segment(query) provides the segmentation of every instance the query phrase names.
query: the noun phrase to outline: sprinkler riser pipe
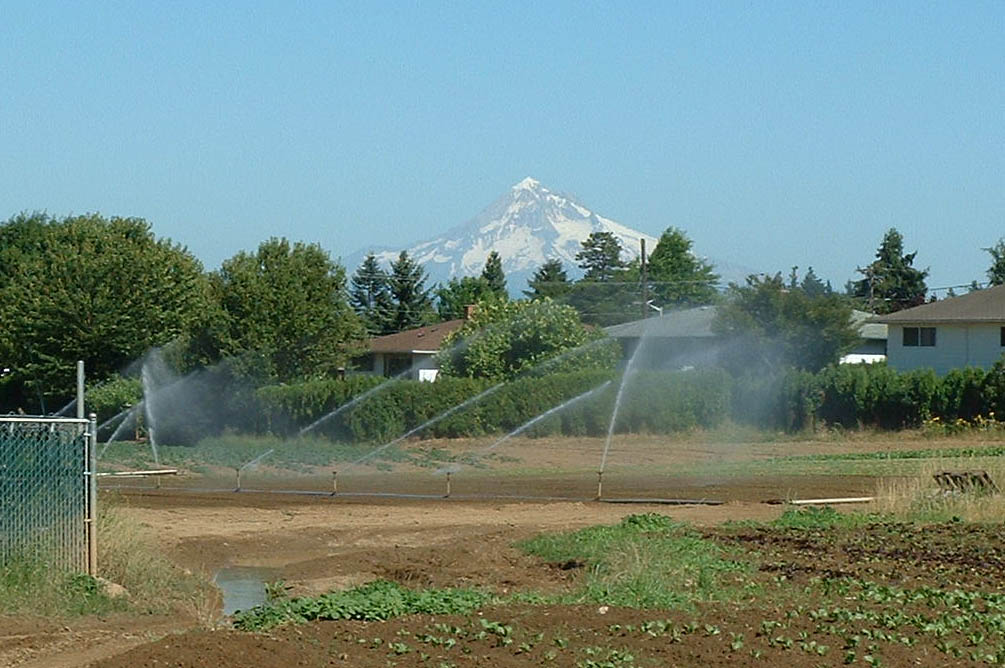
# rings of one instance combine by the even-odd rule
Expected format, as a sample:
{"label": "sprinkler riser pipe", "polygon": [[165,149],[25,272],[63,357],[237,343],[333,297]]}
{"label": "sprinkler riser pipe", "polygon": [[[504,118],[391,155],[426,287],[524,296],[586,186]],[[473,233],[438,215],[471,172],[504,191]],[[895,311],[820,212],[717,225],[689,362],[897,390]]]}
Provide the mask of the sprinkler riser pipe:
{"label": "sprinkler riser pipe", "polygon": [[597,476],[598,474],[597,491],[596,500],[601,500],[602,496],[602,486],[603,484],[602,479],[603,475],[603,471],[598,471]]}
{"label": "sprinkler riser pipe", "polygon": [[449,498],[451,494],[451,473],[447,471],[446,476],[446,491],[445,498]]}
{"label": "sprinkler riser pipe", "polygon": [[337,471],[333,471],[332,476],[332,496],[337,495]]}

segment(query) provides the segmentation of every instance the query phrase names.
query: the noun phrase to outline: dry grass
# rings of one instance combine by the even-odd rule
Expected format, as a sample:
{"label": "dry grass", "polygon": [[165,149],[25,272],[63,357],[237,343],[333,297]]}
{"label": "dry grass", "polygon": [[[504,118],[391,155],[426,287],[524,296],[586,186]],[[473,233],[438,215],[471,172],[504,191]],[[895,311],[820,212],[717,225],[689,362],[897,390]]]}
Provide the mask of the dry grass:
{"label": "dry grass", "polygon": [[892,515],[910,521],[944,521],[956,518],[971,522],[1000,522],[1005,515],[1005,494],[979,491],[961,492],[950,492],[940,489],[933,476],[941,471],[986,471],[999,489],[1005,490],[1005,458],[973,457],[969,458],[943,458],[927,461],[921,467],[918,475],[880,479],[877,487],[875,507],[878,512]]}
{"label": "dry grass", "polygon": [[206,627],[217,617],[218,608],[215,590],[206,575],[183,569],[166,558],[157,545],[151,530],[128,518],[119,508],[122,501],[111,495],[103,495],[99,504],[98,539],[99,553],[98,557],[99,575],[126,588],[129,593],[129,604],[134,611],[152,614],[178,614],[193,618]]}

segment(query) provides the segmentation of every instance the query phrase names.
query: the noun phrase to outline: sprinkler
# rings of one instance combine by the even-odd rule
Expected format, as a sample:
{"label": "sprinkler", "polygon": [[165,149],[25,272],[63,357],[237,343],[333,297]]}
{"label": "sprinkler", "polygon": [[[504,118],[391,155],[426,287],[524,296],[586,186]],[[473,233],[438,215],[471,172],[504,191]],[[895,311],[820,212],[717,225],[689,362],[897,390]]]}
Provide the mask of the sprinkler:
{"label": "sprinkler", "polygon": [[333,470],[332,475],[332,491],[331,495],[336,497],[337,493],[337,471]]}
{"label": "sprinkler", "polygon": [[451,472],[447,470],[446,475],[446,492],[443,498],[449,498],[451,494]]}
{"label": "sprinkler", "polygon": [[597,487],[597,494],[595,500],[600,501],[602,497],[602,481],[603,471],[597,471],[598,478]]}

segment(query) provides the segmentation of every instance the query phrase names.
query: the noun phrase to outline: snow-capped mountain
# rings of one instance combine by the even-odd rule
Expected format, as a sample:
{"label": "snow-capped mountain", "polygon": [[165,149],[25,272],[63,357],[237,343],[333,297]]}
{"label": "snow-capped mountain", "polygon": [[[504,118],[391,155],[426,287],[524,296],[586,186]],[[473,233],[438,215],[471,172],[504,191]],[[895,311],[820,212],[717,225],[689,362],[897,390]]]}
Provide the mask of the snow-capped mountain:
{"label": "snow-capped mountain", "polygon": [[385,268],[404,250],[425,268],[429,275],[428,285],[446,281],[453,277],[480,274],[490,252],[497,251],[501,257],[509,291],[516,296],[527,287],[527,280],[549,258],[559,258],[572,279],[582,274],[575,259],[583,241],[593,232],[610,232],[620,241],[625,262],[639,256],[640,240],[645,238],[648,253],[656,246],[655,238],[600,215],[567,196],[549,189],[529,176],[521,181],[471,220],[434,238],[404,249],[371,248],[360,251],[345,259],[350,274],[371,249]]}

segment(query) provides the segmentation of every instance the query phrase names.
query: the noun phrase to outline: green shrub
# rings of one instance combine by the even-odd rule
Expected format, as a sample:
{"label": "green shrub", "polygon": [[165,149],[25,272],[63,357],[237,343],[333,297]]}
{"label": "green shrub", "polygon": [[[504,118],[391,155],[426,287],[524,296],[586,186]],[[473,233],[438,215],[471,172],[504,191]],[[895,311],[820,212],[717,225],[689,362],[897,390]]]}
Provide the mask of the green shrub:
{"label": "green shrub", "polygon": [[466,615],[494,600],[490,594],[470,589],[435,589],[412,591],[390,581],[375,581],[343,592],[333,592],[316,597],[306,597],[278,601],[238,614],[233,622],[236,628],[244,630],[264,630],[284,623],[322,620],[344,620],[381,621],[409,614]]}
{"label": "green shrub", "polygon": [[143,393],[140,379],[115,376],[104,382],[85,391],[85,406],[88,413],[96,413],[99,425],[122,411],[138,403],[142,400]]}

